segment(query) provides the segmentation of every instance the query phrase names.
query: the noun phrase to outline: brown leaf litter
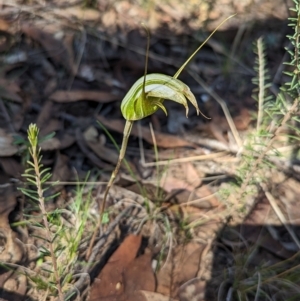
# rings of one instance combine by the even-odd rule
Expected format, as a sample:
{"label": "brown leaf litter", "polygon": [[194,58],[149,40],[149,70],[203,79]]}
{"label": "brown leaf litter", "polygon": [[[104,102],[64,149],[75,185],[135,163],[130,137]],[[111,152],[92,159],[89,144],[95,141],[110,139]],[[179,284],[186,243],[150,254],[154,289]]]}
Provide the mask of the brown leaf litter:
{"label": "brown leaf litter", "polygon": [[80,101],[85,100],[89,100],[104,103],[113,102],[111,101],[119,100],[120,97],[109,92],[97,91],[83,91],[78,90],[74,91],[56,91],[48,97],[52,100],[59,103],[64,103]]}
{"label": "brown leaf litter", "polygon": [[[1,185],[0,190],[0,260],[1,264],[0,273],[0,298],[7,300],[14,300],[19,301],[23,300],[27,290],[27,277],[22,272],[22,264],[26,264],[29,249],[26,245],[27,241],[27,232],[20,227],[12,229],[9,222],[15,222],[22,219],[23,201],[24,201],[22,196],[19,192],[15,191],[15,187],[12,185],[6,184],[8,185]],[[10,216],[14,216],[14,220],[10,221]],[[7,269],[5,266],[7,263]]]}
{"label": "brown leaf litter", "polygon": [[138,293],[139,290],[154,291],[155,287],[155,280],[151,265],[151,253],[146,253],[136,258],[141,243],[142,237],[139,235],[131,235],[126,237],[124,241],[110,258],[105,266],[95,280],[91,289],[90,298],[91,301],[96,300],[121,300],[127,301],[132,300],[145,300]]}
{"label": "brown leaf litter", "polygon": [[3,157],[8,157],[13,155],[17,153],[18,152],[18,148],[17,146],[13,144],[13,139],[12,135],[8,133],[2,129],[0,129],[0,156]]}
{"label": "brown leaf litter", "polygon": [[26,35],[40,43],[45,50],[46,50],[48,55],[53,59],[55,63],[59,64],[66,68],[69,72],[74,73],[72,68],[73,64],[72,59],[72,55],[68,52],[68,48],[58,39],[54,38],[54,36],[42,30],[31,24],[23,24],[21,28],[22,32],[26,34]]}
{"label": "brown leaf litter", "polygon": [[179,300],[176,298],[169,298],[178,296],[178,288],[189,280],[197,276],[201,259],[201,255],[205,247],[195,243],[189,243],[184,246],[179,246],[172,250],[171,255],[158,274],[153,274],[151,263],[152,254],[149,250],[145,250],[145,253],[136,257],[138,251],[141,243],[141,236],[129,235],[110,258],[105,266],[95,280],[90,292],[90,301],[99,300],[129,300],[143,301],[152,300]]}

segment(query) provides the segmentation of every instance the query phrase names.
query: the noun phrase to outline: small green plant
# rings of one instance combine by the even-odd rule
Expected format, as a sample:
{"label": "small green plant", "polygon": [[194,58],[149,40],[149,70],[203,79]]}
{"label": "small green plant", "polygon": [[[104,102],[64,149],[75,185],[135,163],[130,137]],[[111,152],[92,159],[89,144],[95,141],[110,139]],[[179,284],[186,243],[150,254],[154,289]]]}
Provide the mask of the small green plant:
{"label": "small green plant", "polygon": [[89,213],[89,208],[91,201],[91,191],[83,201],[84,186],[78,186],[75,196],[63,209],[58,208],[53,211],[47,211],[47,202],[58,195],[53,195],[45,197],[45,192],[51,188],[47,183],[51,176],[50,168],[44,168],[41,163],[42,157],[40,153],[39,140],[39,130],[35,124],[31,124],[28,129],[29,152],[31,159],[27,161],[29,167],[25,172],[24,177],[31,186],[22,188],[20,190],[33,201],[33,205],[27,206],[26,211],[34,211],[38,208],[42,216],[28,214],[28,219],[27,224],[33,227],[33,229],[40,229],[45,236],[40,234],[36,236],[33,231],[33,236],[46,241],[39,250],[39,254],[37,264],[42,273],[35,275],[34,273],[28,276],[38,291],[42,290],[52,295],[58,296],[59,300],[65,300],[63,294],[70,288],[78,260],[79,252],[82,242],[82,238],[88,223]]}
{"label": "small green plant", "polygon": [[[258,39],[256,47],[257,58],[256,63],[256,69],[258,76],[253,81],[257,86],[255,99],[258,101],[258,111],[256,131],[248,137],[244,144],[244,148],[241,152],[242,156],[242,161],[238,170],[241,185],[239,191],[235,196],[236,200],[240,201],[254,186],[261,187],[270,180],[266,175],[266,170],[274,169],[274,158],[279,158],[285,156],[280,151],[281,147],[296,145],[295,141],[300,139],[300,131],[297,125],[300,121],[296,114],[299,110],[300,90],[300,60],[299,56],[300,50],[299,42],[300,36],[300,11],[298,1],[294,1],[296,7],[290,9],[297,13],[297,17],[288,19],[292,22],[288,25],[294,28],[294,34],[288,37],[294,49],[286,49],[291,58],[290,62],[286,63],[293,71],[284,72],[290,76],[290,81],[285,83],[280,89],[280,91],[275,99],[267,94],[267,91],[270,86],[268,74],[266,67],[264,44],[262,38]],[[286,139],[279,139],[285,134]],[[242,202],[239,203],[243,206]]]}
{"label": "small green plant", "polygon": [[[57,291],[59,296],[59,300],[63,301],[63,295],[61,283],[59,274],[58,269],[57,258],[54,247],[53,240],[54,238],[51,231],[50,226],[49,220],[50,216],[46,209],[45,203],[46,199],[44,195],[46,189],[43,186],[45,183],[51,177],[51,173],[49,172],[49,168],[43,168],[41,161],[40,148],[38,144],[38,138],[39,130],[35,124],[30,124],[28,129],[29,151],[31,158],[32,159],[27,161],[29,167],[23,176],[37,189],[25,188],[21,189],[24,194],[28,196],[33,200],[37,201],[42,217],[43,225],[45,228],[46,237],[46,241],[49,247],[49,252],[45,247],[45,252],[50,254],[51,259],[53,268],[54,280],[54,286]],[[53,196],[46,198],[49,199],[55,197]]]}

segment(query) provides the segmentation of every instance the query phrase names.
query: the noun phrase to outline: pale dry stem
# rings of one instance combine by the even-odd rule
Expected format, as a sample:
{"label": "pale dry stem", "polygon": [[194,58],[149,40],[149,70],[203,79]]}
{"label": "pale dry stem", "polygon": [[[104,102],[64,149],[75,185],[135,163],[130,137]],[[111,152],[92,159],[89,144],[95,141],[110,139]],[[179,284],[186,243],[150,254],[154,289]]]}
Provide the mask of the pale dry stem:
{"label": "pale dry stem", "polygon": [[258,69],[259,75],[258,73],[259,81],[259,88],[258,103],[258,107],[257,126],[257,132],[259,132],[260,128],[263,118],[263,105],[265,97],[265,82],[264,61],[263,44],[262,37],[260,37],[257,41],[257,48],[259,64],[259,71]]}
{"label": "pale dry stem", "polygon": [[227,152],[217,152],[219,153],[214,153],[205,155],[193,156],[181,158],[172,159],[168,160],[162,160],[155,162],[141,162],[142,166],[145,167],[162,166],[166,166],[166,165],[183,163],[190,162],[200,161],[209,160],[217,158],[222,157],[228,154]]}
{"label": "pale dry stem", "polygon": [[268,190],[265,184],[262,183],[260,186],[261,186],[272,208],[276,214],[280,221],[284,226],[290,235],[297,246],[300,251],[300,242],[293,230],[288,223],[285,217],[277,204],[276,200],[275,199],[271,193]]}

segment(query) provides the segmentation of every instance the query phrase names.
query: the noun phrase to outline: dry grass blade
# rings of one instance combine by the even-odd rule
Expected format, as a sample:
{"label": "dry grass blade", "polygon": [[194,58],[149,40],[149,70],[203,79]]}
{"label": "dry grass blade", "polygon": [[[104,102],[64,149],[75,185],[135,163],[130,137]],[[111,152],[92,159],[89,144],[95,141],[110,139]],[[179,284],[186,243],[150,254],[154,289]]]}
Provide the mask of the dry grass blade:
{"label": "dry grass blade", "polygon": [[189,162],[200,161],[209,160],[222,157],[228,154],[227,152],[217,152],[219,153],[214,153],[206,155],[192,156],[184,158],[180,158],[167,160],[163,160],[155,162],[146,162],[142,160],[141,161],[142,166],[146,167],[163,166],[167,166],[165,165],[184,163]]}
{"label": "dry grass blade", "polygon": [[212,89],[208,87],[202,79],[195,72],[189,71],[190,75],[203,87],[205,91],[215,99],[220,105],[223,111],[228,123],[239,149],[241,149],[243,145],[243,143],[237,130],[230,113],[226,104],[224,100],[215,93]]}
{"label": "dry grass blade", "polygon": [[288,232],[294,241],[300,251],[300,242],[294,231],[293,231],[285,217],[277,204],[276,200],[275,199],[269,191],[267,190],[266,185],[262,184],[261,185],[262,189],[264,190],[265,194],[271,205],[273,209],[277,216]]}

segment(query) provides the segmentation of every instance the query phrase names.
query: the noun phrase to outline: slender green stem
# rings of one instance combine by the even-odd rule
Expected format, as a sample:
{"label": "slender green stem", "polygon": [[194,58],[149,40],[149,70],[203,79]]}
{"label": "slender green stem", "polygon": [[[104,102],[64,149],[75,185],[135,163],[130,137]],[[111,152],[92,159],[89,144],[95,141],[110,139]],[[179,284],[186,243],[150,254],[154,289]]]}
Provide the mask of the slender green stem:
{"label": "slender green stem", "polygon": [[100,208],[100,215],[98,221],[98,222],[92,236],[89,247],[86,254],[86,259],[88,260],[92,251],[93,246],[96,238],[96,236],[101,226],[103,215],[104,212],[107,199],[110,189],[117,175],[123,160],[124,159],[127,146],[129,137],[132,129],[133,123],[133,121],[126,120],[126,121],[123,133],[123,139],[122,143],[117,164],[114,170],[111,175],[110,179],[107,185],[104,193],[104,197]]}
{"label": "slender green stem", "polygon": [[125,156],[125,154],[128,142],[129,137],[132,129],[133,123],[133,121],[126,120],[126,121],[123,133],[123,139],[117,164],[114,170],[111,175],[110,179],[106,187],[103,200],[100,211],[100,220],[102,219],[102,215],[103,215],[107,198],[110,189],[120,168],[122,162]]}
{"label": "slender green stem", "polygon": [[146,82],[146,78],[148,67],[149,47],[150,49],[150,33],[148,29],[144,23],[142,23],[142,27],[143,25],[145,32],[146,30],[147,38],[147,43],[146,52],[145,65],[144,74],[143,89],[142,93],[144,101],[146,98],[145,88]]}
{"label": "slender green stem", "polygon": [[[129,137],[133,126],[133,121],[126,119],[126,121],[123,133],[123,139],[121,147],[117,164],[114,170],[111,175],[110,179],[107,185],[104,193],[104,197],[100,209],[100,214],[99,219],[90,242],[90,244],[86,254],[86,259],[88,260],[92,251],[92,247],[93,247],[96,236],[101,226],[103,215],[105,208],[106,202],[111,186],[112,186],[117,175],[123,160],[124,159]],[[142,22],[142,26],[143,26],[147,34],[147,43],[145,63],[145,67],[143,85],[142,97],[145,101],[146,97],[145,88],[146,82],[146,78],[148,66],[148,61],[150,42],[150,34],[148,29]]]}
{"label": "slender green stem", "polygon": [[178,78],[178,77],[183,70],[186,66],[194,57],[197,53],[207,42],[222,25],[230,19],[235,16],[235,14],[230,16],[221,22],[213,31],[205,40],[193,53],[184,63],[178,70],[173,77],[174,78]]}

